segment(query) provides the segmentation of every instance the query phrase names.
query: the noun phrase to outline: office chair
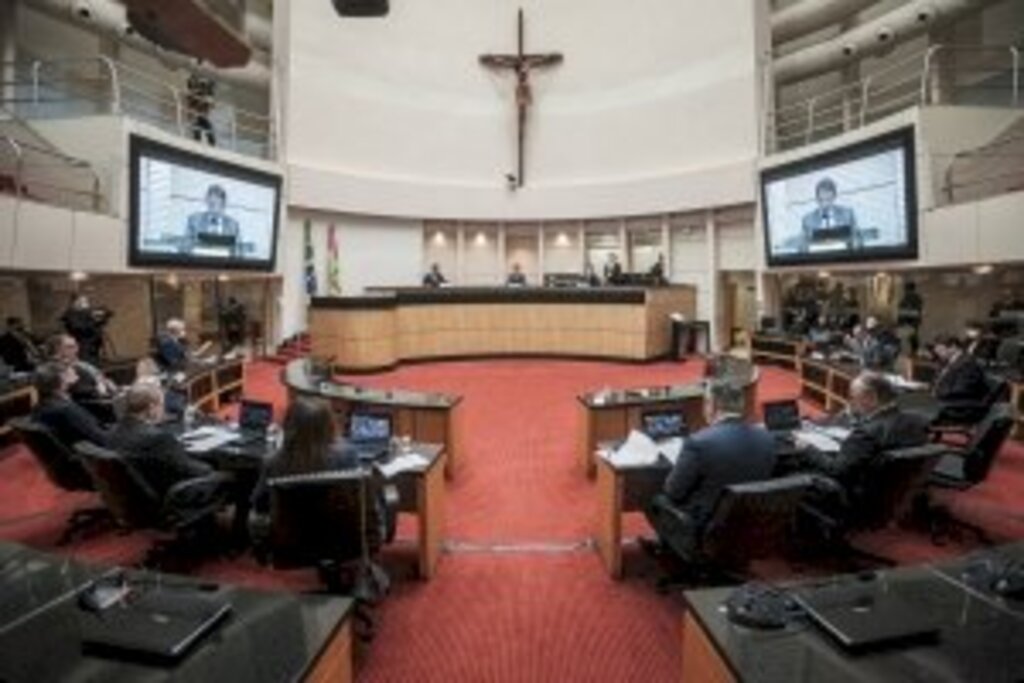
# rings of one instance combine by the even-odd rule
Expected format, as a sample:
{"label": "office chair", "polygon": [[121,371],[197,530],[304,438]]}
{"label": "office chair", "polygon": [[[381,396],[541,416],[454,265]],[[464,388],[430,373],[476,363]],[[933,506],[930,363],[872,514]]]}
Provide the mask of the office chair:
{"label": "office chair", "polygon": [[[95,490],[91,477],[80,459],[59,441],[48,428],[30,418],[21,417],[11,419],[8,423],[18,437],[27,447],[43,470],[51,484],[60,489],[70,492]],[[67,544],[76,535],[110,519],[108,511],[102,507],[91,507],[73,512],[57,545]]]}
{"label": "office chair", "polygon": [[[378,504],[378,484],[369,470],[355,469],[330,471],[275,477],[267,481],[270,492],[270,512],[269,529],[263,547],[256,547],[257,558],[278,568],[315,567],[327,590],[350,595],[356,600],[357,614],[363,629],[360,635],[365,641],[373,638],[373,621],[367,609],[376,605],[389,589],[391,580],[375,560],[383,544],[394,539],[394,511],[397,507],[397,496],[385,495],[385,500],[391,499],[383,508]],[[259,539],[260,533],[254,528],[253,537]]]}
{"label": "office chair", "polygon": [[[722,493],[700,538],[694,539],[692,518],[663,494],[655,496],[647,512],[649,519],[664,543],[687,564],[688,573],[693,571],[732,578],[742,577],[751,560],[774,555],[787,545],[794,527],[798,507],[815,485],[815,475],[800,474],[757,482],[729,486]],[[659,588],[665,588],[676,580],[659,581]]]}
{"label": "office chair", "polygon": [[939,440],[954,434],[968,441],[976,428],[996,405],[1009,400],[1010,389],[1007,381],[987,373],[986,378],[988,390],[985,396],[978,400],[968,401],[944,402],[937,416],[929,428]]}
{"label": "office chair", "polygon": [[183,542],[194,540],[204,527],[213,523],[216,513],[226,504],[229,476],[222,473],[214,473],[181,481],[170,488],[162,498],[152,488],[125,457],[113,451],[84,442],[76,445],[76,452],[84,463],[101,497],[118,525],[123,531],[152,530],[172,533],[174,537],[172,543],[154,546],[147,559],[150,564],[158,564],[163,552],[174,546],[181,547]]}
{"label": "office chair", "polygon": [[961,447],[949,447],[948,452],[937,464],[931,474],[929,483],[939,487],[963,490],[973,487],[986,479],[994,461],[1014,429],[1013,409],[1009,403],[997,403],[977,426],[968,443]]}

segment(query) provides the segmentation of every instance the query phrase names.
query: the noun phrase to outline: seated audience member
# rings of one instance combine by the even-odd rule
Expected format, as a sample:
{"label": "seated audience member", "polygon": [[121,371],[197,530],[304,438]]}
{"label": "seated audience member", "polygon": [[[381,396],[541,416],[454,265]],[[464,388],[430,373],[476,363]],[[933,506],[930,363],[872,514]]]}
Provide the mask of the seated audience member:
{"label": "seated audience member", "polygon": [[35,341],[27,330],[21,318],[13,316],[7,318],[5,332],[0,337],[0,359],[16,372],[31,372],[42,359],[40,351]]}
{"label": "seated audience member", "polygon": [[159,497],[164,497],[170,488],[182,481],[210,474],[214,471],[209,465],[189,456],[180,442],[173,434],[158,427],[164,416],[164,398],[162,389],[150,380],[133,384],[126,393],[124,403],[124,415],[111,436],[110,446],[130,462]]}
{"label": "seated audience member", "polygon": [[522,271],[519,263],[514,263],[511,271],[508,275],[506,281],[506,286],[525,286],[527,283],[526,276]]}
{"label": "seated audience member", "polygon": [[423,276],[422,284],[426,287],[440,287],[447,284],[447,280],[441,271],[439,264],[435,262],[431,266],[430,270]]}
{"label": "seated audience member", "polygon": [[185,322],[180,319],[173,318],[167,321],[164,332],[158,335],[154,359],[164,372],[173,372],[183,370],[188,364],[190,358],[187,343]]}
{"label": "seated audience member", "polygon": [[[682,451],[665,482],[663,491],[673,504],[685,512],[691,522],[687,534],[695,551],[719,497],[727,486],[770,478],[776,463],[775,443],[765,428],[744,422],[745,404],[743,390],[729,381],[711,382],[709,400],[705,402],[709,426],[687,438]],[[664,530],[659,528],[659,516],[649,509],[648,516],[660,538],[664,536]]]}
{"label": "seated audience member", "polygon": [[42,365],[36,370],[34,382],[39,401],[33,413],[34,420],[48,428],[61,443],[70,449],[78,442],[85,441],[101,446],[107,446],[110,441],[110,433],[102,427],[96,417],[71,399],[70,389],[77,381],[76,370],[71,366],[50,362]]}
{"label": "seated audience member", "polygon": [[928,421],[922,416],[901,410],[896,403],[896,392],[890,382],[881,374],[865,370],[852,381],[849,392],[849,409],[852,419],[852,428],[849,435],[841,444],[838,452],[832,453],[809,450],[802,455],[805,466],[835,479],[846,488],[851,500],[855,501],[858,493],[868,483],[863,477],[867,470],[885,451],[922,445],[928,441]]}
{"label": "seated audience member", "polygon": [[829,325],[825,315],[819,315],[808,331],[807,338],[808,342],[813,346],[817,348],[825,347],[831,343],[833,337],[833,333]]}
{"label": "seated audience member", "polygon": [[75,338],[67,334],[58,334],[48,340],[48,353],[51,360],[74,370],[78,379],[70,390],[71,397],[76,401],[99,401],[112,399],[118,391],[117,385],[104,375],[102,371],[93,364],[81,359],[79,355],[80,347]]}
{"label": "seated audience member", "polygon": [[269,508],[269,493],[265,480],[276,477],[357,468],[360,464],[357,456],[352,452],[343,450],[343,443],[338,439],[335,419],[329,403],[319,398],[299,397],[290,403],[284,419],[283,430],[283,440],[279,451],[266,467],[264,478],[257,486],[253,496],[253,508],[258,512],[267,512]]}
{"label": "seated audience member", "polygon": [[988,395],[989,387],[985,371],[978,359],[972,354],[967,352],[959,339],[949,336],[938,338],[933,347],[933,352],[942,366],[934,382],[932,393],[935,399],[942,403],[967,402],[981,401]]}

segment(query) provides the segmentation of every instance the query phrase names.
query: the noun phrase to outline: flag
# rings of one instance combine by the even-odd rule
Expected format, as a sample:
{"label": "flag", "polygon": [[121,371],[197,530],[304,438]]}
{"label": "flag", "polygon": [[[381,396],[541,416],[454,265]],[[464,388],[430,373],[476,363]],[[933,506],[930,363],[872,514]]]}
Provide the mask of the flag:
{"label": "flag", "polygon": [[327,288],[329,296],[340,296],[342,292],[337,236],[336,233],[336,225],[332,223],[328,229],[327,279]]}
{"label": "flag", "polygon": [[310,219],[306,219],[304,223],[304,276],[306,292],[308,296],[316,296],[318,287],[314,261],[314,250],[311,232],[312,227]]}

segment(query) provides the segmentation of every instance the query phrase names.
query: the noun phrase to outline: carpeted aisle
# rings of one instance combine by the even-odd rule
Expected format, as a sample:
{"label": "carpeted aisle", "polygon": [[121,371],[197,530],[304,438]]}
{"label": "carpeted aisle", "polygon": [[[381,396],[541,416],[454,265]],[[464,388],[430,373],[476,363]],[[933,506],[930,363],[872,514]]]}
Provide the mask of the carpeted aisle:
{"label": "carpeted aisle", "polygon": [[[589,544],[595,524],[596,490],[580,469],[573,452],[578,424],[576,396],[584,391],[693,381],[703,373],[701,363],[642,365],[526,360],[413,365],[390,373],[351,379],[364,384],[449,392],[462,395],[466,451],[454,480],[448,483],[446,537],[453,549],[442,558],[436,578],[426,583],[408,579],[409,547],[387,550],[385,561],[399,579],[378,615],[378,638],[361,660],[361,681],[677,681],[681,665],[679,631],[683,607],[679,599],[655,594],[651,568],[636,551],[627,554],[628,579],[611,582]],[[52,488],[28,454],[14,446],[0,460],[0,536],[94,561],[130,563],[140,560],[152,539],[144,534],[101,534],[63,548],[53,548],[69,510],[95,501],[90,494],[70,496]],[[1007,447],[988,482],[970,492],[941,496],[956,512],[997,532],[996,538],[1024,538],[1024,448],[1017,444]],[[278,572],[259,567],[251,557],[206,562],[196,572],[212,579],[263,588],[312,589],[317,585],[311,572]],[[965,546],[935,547],[919,534],[895,529],[867,536],[865,546],[905,563],[962,553]],[[246,395],[275,402],[279,420],[287,399],[278,379],[281,366],[257,362],[248,371]],[[794,374],[763,367],[759,400],[797,396],[799,388]],[[645,522],[636,514],[626,525],[627,536],[646,532]],[[777,562],[764,570],[772,576],[791,569]],[[403,523],[401,536],[415,532]]]}

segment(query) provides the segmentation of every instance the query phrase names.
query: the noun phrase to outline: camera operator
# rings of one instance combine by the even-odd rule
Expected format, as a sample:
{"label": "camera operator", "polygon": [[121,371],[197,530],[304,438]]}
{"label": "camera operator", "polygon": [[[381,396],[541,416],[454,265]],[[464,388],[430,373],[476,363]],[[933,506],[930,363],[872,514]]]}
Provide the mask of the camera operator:
{"label": "camera operator", "polygon": [[187,84],[187,108],[191,124],[193,138],[197,141],[203,141],[204,137],[211,146],[216,146],[216,139],[214,129],[210,117],[213,106],[215,91],[215,83],[210,79],[194,73],[189,78]]}
{"label": "camera operator", "polygon": [[113,312],[108,309],[100,307],[94,308],[86,295],[73,295],[69,306],[62,315],[61,320],[67,333],[76,340],[80,348],[80,354],[83,359],[91,363],[98,362],[102,354],[105,327],[113,316]]}

